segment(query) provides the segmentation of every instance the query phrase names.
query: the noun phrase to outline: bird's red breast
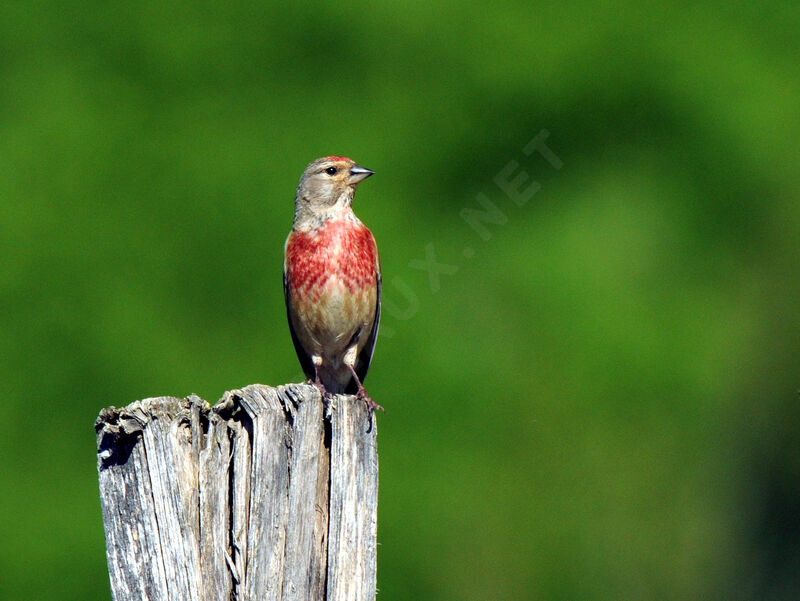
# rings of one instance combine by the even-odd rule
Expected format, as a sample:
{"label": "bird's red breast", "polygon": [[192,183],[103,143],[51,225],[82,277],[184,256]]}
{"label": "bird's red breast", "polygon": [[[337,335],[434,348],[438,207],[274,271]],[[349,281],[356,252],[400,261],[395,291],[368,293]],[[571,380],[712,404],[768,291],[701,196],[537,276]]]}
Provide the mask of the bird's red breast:
{"label": "bird's red breast", "polygon": [[285,257],[288,283],[293,296],[310,297],[312,301],[330,283],[339,283],[352,293],[365,288],[375,287],[378,265],[377,247],[369,229],[361,223],[347,218],[327,221],[321,228],[307,232],[292,231],[287,241]]}

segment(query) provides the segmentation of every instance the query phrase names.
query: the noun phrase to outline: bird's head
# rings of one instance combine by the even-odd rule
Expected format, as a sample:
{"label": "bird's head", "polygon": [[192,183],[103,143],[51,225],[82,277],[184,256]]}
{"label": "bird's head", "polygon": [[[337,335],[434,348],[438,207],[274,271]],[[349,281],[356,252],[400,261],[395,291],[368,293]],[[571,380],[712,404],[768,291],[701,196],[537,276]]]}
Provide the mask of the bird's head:
{"label": "bird's head", "polygon": [[324,219],[332,215],[338,209],[343,209],[350,206],[357,185],[374,172],[358,165],[352,159],[340,156],[329,156],[315,160],[307,166],[300,179],[297,190],[296,203],[296,216],[314,216],[320,219]]}

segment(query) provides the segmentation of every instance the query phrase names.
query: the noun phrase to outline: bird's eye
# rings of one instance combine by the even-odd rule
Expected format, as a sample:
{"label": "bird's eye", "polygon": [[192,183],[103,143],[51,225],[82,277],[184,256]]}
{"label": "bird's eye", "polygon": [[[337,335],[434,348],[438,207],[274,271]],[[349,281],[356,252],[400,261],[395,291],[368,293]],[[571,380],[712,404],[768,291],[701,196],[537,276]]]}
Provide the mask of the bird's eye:
{"label": "bird's eye", "polygon": [[335,175],[337,172],[338,171],[336,167],[329,167],[324,171],[329,175]]}

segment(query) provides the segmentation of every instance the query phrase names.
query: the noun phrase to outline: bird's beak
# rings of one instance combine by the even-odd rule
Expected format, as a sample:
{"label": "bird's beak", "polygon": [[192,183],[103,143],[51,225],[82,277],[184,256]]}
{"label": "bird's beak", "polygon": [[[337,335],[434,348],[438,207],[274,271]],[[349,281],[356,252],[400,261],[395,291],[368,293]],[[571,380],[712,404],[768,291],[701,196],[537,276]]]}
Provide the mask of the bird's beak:
{"label": "bird's beak", "polygon": [[349,171],[350,175],[348,182],[349,184],[353,185],[357,184],[375,173],[373,171],[355,164]]}

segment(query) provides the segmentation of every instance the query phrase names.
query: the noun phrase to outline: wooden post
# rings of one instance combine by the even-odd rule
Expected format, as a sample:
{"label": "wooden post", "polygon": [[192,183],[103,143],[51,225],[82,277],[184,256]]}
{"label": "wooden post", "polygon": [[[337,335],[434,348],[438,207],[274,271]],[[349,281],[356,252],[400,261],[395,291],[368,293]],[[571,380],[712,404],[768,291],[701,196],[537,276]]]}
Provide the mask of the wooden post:
{"label": "wooden post", "polygon": [[112,593],[115,601],[264,601],[374,601],[376,590],[376,552],[378,469],[375,420],[369,416],[364,403],[351,396],[338,395],[323,403],[319,391],[311,385],[292,384],[275,388],[257,385],[227,392],[214,408],[195,395],[184,399],[165,397],[145,399],[121,409],[105,408],[97,418],[98,471]]}

